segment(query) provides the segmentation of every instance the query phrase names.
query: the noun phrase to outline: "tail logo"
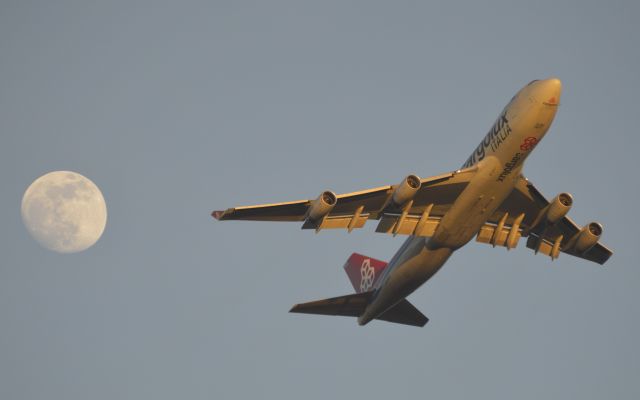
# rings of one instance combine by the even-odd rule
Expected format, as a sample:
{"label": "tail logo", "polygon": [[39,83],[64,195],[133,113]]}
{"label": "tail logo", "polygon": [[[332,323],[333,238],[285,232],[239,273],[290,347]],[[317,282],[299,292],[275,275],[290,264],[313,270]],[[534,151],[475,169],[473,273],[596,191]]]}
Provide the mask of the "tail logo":
{"label": "tail logo", "polygon": [[361,274],[360,289],[361,292],[365,292],[369,290],[372,286],[375,278],[375,269],[371,266],[370,259],[364,259],[360,269]]}

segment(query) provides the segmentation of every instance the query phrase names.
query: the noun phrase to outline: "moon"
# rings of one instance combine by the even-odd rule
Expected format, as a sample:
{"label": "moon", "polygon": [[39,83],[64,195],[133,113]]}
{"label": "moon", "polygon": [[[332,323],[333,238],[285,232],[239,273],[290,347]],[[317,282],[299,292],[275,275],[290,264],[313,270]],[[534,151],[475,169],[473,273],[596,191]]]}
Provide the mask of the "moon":
{"label": "moon", "polygon": [[98,187],[90,180],[79,173],[68,171],[54,171],[37,178],[27,189],[24,194],[21,205],[21,212],[23,221],[28,231],[35,240],[45,248],[61,253],[76,253],[87,249],[96,243],[104,231],[107,219],[107,210],[104,198]]}

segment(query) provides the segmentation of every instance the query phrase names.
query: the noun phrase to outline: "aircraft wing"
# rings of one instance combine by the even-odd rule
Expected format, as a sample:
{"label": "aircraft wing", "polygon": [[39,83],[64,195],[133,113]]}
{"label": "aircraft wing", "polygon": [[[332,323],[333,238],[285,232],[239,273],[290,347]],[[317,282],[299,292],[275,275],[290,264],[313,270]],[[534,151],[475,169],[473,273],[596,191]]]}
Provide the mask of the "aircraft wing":
{"label": "aircraft wing", "polygon": [[[554,223],[549,223],[545,218],[551,204],[531,182],[521,176],[513,191],[479,232],[477,237],[477,241],[510,248],[514,248],[521,236],[528,237],[526,247],[549,256],[553,259],[557,258],[561,252],[602,264],[606,262],[612,254],[611,250],[597,241],[602,233],[602,227],[596,223],[591,223],[582,229],[568,217],[564,216]],[[592,240],[596,240],[592,246],[585,239],[593,233]]]}
{"label": "aircraft wing", "polygon": [[302,228],[314,230],[343,228],[349,230],[362,227],[368,219],[381,220],[376,231],[397,234],[412,234],[424,236],[430,236],[441,217],[445,214],[476,172],[477,168],[473,167],[424,179],[420,179],[413,175],[408,176],[399,185],[389,185],[355,192],[336,195],[331,192],[323,192],[317,199],[230,208],[224,211],[213,211],[212,216],[219,220],[293,221],[304,221]]}

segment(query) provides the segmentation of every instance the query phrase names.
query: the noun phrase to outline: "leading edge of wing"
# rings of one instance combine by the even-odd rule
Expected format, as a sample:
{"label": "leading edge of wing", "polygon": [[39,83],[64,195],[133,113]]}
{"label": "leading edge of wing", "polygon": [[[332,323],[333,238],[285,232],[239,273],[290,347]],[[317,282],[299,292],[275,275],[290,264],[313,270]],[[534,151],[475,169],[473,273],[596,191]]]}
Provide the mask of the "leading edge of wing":
{"label": "leading edge of wing", "polygon": [[[366,219],[379,219],[381,212],[398,211],[389,207],[389,202],[396,186],[392,185],[387,185],[368,189],[336,195],[336,203],[326,215],[328,219],[337,218],[349,218],[357,214]],[[218,220],[290,221],[304,221],[311,205],[317,200],[299,200],[297,201],[243,206],[214,211],[210,214]],[[416,194],[410,213],[422,213],[427,203],[435,203],[435,205],[452,202],[467,183],[475,169],[470,168],[421,179],[421,187]],[[443,189],[441,185],[446,185],[453,189]],[[431,196],[434,190],[438,193],[435,197]]]}

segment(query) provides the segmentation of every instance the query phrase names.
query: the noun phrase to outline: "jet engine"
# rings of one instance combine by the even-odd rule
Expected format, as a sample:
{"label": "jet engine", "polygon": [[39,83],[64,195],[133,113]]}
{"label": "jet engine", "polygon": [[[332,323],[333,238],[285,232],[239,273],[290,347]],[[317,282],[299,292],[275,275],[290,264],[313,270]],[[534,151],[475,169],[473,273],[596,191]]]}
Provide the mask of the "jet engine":
{"label": "jet engine", "polygon": [[572,196],[567,193],[561,193],[555,197],[547,207],[546,216],[547,221],[552,224],[560,220],[567,214],[571,207],[573,202]]}
{"label": "jet engine", "polygon": [[415,175],[408,175],[400,184],[395,187],[392,197],[392,202],[398,207],[403,205],[414,197],[421,185],[421,181],[419,177]]}
{"label": "jet engine", "polygon": [[324,191],[319,195],[317,199],[313,201],[309,210],[308,215],[308,219],[314,221],[318,221],[331,212],[337,202],[337,198],[334,192],[328,191]]}
{"label": "jet engine", "polygon": [[581,254],[585,253],[593,247],[598,241],[602,233],[603,229],[600,223],[592,222],[582,228],[578,234],[574,247],[575,251]]}

